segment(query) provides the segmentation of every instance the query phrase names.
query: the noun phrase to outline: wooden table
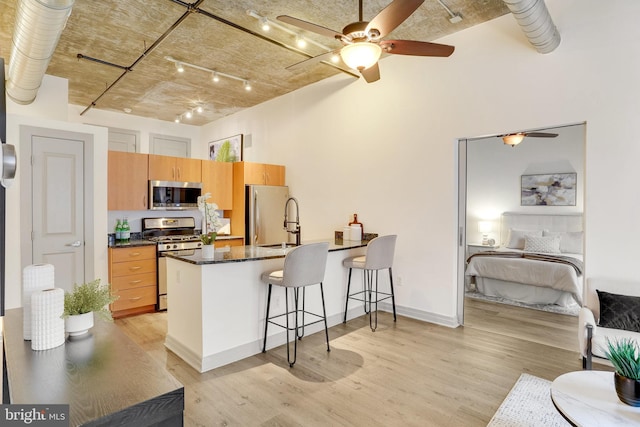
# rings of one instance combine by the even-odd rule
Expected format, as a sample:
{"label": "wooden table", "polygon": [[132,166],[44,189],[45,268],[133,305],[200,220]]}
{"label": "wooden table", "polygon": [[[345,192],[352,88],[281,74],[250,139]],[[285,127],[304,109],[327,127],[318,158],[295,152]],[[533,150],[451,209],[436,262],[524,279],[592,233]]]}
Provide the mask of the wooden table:
{"label": "wooden table", "polygon": [[585,370],[563,374],[553,381],[551,387],[551,399],[558,410],[573,426],[640,426],[640,407],[632,407],[621,402],[618,398],[615,389],[613,372]]}
{"label": "wooden table", "polygon": [[70,426],[118,425],[125,426],[145,426],[150,425],[183,426],[184,387],[161,366],[149,356],[112,323],[96,319],[95,324],[87,336],[67,341],[57,348],[41,351],[32,351],[30,341],[23,341],[23,325],[22,308],[6,310],[4,321],[4,347],[7,372],[8,393],[4,390],[3,403],[22,404],[69,404]]}

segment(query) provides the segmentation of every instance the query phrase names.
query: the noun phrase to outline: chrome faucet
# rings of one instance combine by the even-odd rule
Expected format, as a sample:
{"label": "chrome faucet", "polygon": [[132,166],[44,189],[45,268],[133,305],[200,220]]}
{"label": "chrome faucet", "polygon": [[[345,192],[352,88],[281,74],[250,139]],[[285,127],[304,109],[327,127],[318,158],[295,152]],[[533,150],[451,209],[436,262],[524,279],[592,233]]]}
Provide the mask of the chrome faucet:
{"label": "chrome faucet", "polygon": [[[300,232],[301,230],[299,218],[299,207],[297,199],[293,197],[289,197],[285,203],[284,218],[284,228],[286,231],[295,235],[295,242],[296,246],[300,246]],[[291,201],[295,202],[296,212],[296,217],[295,221],[290,221],[288,218],[288,206]],[[295,224],[294,230],[289,230],[289,224]]]}

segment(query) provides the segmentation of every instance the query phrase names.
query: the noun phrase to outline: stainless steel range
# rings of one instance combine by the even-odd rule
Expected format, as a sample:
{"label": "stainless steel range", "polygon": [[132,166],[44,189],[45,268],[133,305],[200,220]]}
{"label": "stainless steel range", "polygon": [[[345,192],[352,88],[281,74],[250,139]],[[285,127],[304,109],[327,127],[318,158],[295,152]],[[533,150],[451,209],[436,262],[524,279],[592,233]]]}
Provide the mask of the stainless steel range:
{"label": "stainless steel range", "polygon": [[158,310],[167,310],[167,286],[166,263],[166,255],[171,254],[190,255],[194,254],[195,250],[201,247],[202,243],[198,234],[196,234],[195,221],[194,217],[177,217],[173,218],[164,217],[160,218],[142,218],[142,238],[157,242],[158,299]]}

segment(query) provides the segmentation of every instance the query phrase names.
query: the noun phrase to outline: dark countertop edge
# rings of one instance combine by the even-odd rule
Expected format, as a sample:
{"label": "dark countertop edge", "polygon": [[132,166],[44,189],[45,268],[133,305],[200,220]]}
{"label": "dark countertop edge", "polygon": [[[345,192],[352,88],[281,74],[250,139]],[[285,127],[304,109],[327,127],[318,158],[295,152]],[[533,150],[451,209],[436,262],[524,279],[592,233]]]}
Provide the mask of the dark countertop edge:
{"label": "dark countertop edge", "polygon": [[[256,261],[272,259],[284,258],[286,254],[282,253],[277,253],[246,257],[240,257],[229,259],[204,259],[200,257],[198,251],[198,255],[186,256],[170,254],[165,255],[168,257],[179,260],[194,265],[207,265],[216,264],[237,263],[251,261]],[[343,246],[342,239],[322,239],[304,242],[302,243],[305,244],[325,242],[330,242],[329,252],[333,252],[358,248],[366,247],[370,240],[363,240],[359,242],[351,241],[348,246]],[[271,248],[252,247],[255,249],[268,251],[278,250]],[[234,247],[231,249],[237,251],[241,248],[246,248],[251,246]]]}
{"label": "dark countertop edge", "polygon": [[[144,246],[156,246],[157,243],[149,240],[143,239],[133,239],[126,243],[113,243],[108,245],[109,248],[126,248]],[[243,236],[227,235],[220,235],[222,236],[217,236],[216,240],[222,241],[227,240],[239,239],[243,239]]]}

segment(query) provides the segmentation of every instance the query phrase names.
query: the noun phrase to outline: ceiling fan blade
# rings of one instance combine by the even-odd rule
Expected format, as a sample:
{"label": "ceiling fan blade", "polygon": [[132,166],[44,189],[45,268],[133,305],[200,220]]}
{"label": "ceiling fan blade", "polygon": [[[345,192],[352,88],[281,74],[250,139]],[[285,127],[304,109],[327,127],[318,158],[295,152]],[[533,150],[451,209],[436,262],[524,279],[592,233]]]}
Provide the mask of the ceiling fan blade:
{"label": "ceiling fan blade", "polygon": [[455,47],[453,46],[426,42],[407,40],[385,40],[379,43],[384,52],[392,54],[412,55],[419,56],[448,57],[454,52]]}
{"label": "ceiling fan blade", "polygon": [[535,137],[550,138],[554,138],[558,136],[559,135],[555,133],[537,132],[525,132],[524,134],[528,137]]}
{"label": "ceiling fan blade", "polygon": [[296,26],[304,30],[310,31],[325,36],[339,39],[343,37],[343,34],[331,29],[326,28],[319,25],[315,24],[296,18],[286,15],[281,15],[276,18],[281,21],[291,25]]}
{"label": "ceiling fan blade", "polygon": [[361,72],[362,75],[367,82],[367,83],[371,83],[379,80],[380,78],[380,73],[378,63],[375,63],[374,65],[366,69],[363,69]]}
{"label": "ceiling fan blade", "polygon": [[392,31],[409,17],[425,0],[395,0],[377,14],[368,24],[365,31],[368,32],[373,29],[379,30],[380,37],[384,37]]}
{"label": "ceiling fan blade", "polygon": [[322,61],[331,61],[334,55],[338,55],[339,60],[337,65],[349,68],[343,62],[338,53],[339,49],[332,51],[321,54],[311,58],[309,58],[294,64],[285,68],[288,70],[294,71],[304,67],[313,65],[318,63]]}

